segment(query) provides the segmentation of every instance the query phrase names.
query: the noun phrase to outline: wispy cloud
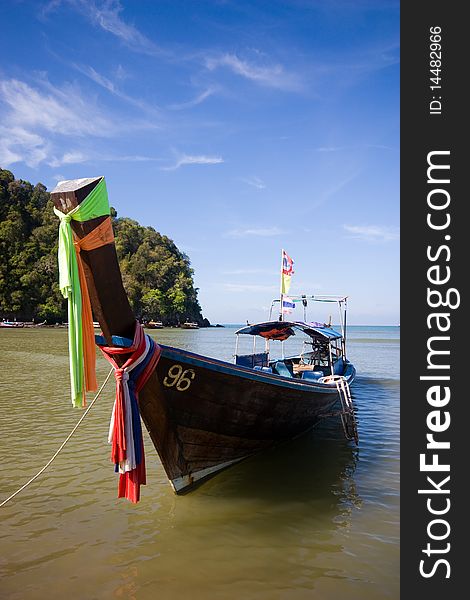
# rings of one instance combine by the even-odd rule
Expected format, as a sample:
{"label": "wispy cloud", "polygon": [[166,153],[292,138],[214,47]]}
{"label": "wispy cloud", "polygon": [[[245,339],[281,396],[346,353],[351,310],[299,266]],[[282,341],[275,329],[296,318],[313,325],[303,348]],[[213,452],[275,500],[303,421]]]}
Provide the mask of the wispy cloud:
{"label": "wispy cloud", "polygon": [[163,158],[138,155],[122,155],[106,154],[95,152],[91,152],[87,155],[80,151],[65,152],[61,157],[54,156],[46,163],[50,166],[56,168],[65,165],[89,162],[97,163],[98,162],[158,162],[164,159]]}
{"label": "wispy cloud", "polygon": [[33,168],[45,160],[50,152],[50,145],[43,137],[35,133],[29,131],[19,126],[8,127],[0,124],[0,165],[7,167],[15,163],[22,162]]}
{"label": "wispy cloud", "polygon": [[79,151],[71,151],[63,154],[61,158],[53,157],[48,163],[50,167],[56,168],[64,165],[75,164],[79,164],[85,162],[89,160],[88,156]]}
{"label": "wispy cloud", "polygon": [[353,238],[371,242],[385,242],[395,240],[399,238],[399,232],[398,228],[373,225],[358,226],[354,225],[343,225],[343,227]]}
{"label": "wispy cloud", "polygon": [[161,170],[166,170],[168,171],[175,170],[185,165],[210,165],[222,163],[224,162],[223,158],[219,156],[193,155],[184,154],[179,157],[174,165],[169,166],[165,167],[161,167]]}
{"label": "wispy cloud", "polygon": [[286,72],[283,66],[278,64],[272,65],[260,65],[240,58],[235,54],[225,53],[220,55],[205,58],[205,65],[208,70],[213,71],[219,68],[225,67],[238,75],[263,86],[289,91],[298,91],[303,88],[299,76],[293,73]]}
{"label": "wispy cloud", "polygon": [[212,96],[220,89],[216,86],[211,86],[199,94],[194,98],[185,102],[179,103],[170,104],[167,108],[170,110],[184,110],[198,105],[203,103],[207,99]]}
{"label": "wispy cloud", "polygon": [[266,188],[266,185],[259,177],[255,176],[251,176],[253,177],[243,178],[242,181],[246,184],[261,190]]}
{"label": "wispy cloud", "polygon": [[[59,88],[53,86],[44,78],[34,86],[16,79],[0,80],[0,161],[5,167],[21,161],[34,168],[44,162],[55,168],[68,164],[75,164],[98,158],[106,161],[106,157],[93,151],[79,149],[91,138],[110,138],[132,130],[147,129],[152,125],[145,121],[140,122],[128,120],[124,123],[110,115],[105,115],[101,109],[84,97],[76,86],[64,84]],[[129,160],[161,160],[153,157],[134,156]],[[64,142],[69,149],[72,141],[75,148],[63,151]],[[112,159],[119,160],[120,156]]]}
{"label": "wispy cloud", "polygon": [[119,0],[53,0],[44,7],[42,13],[43,17],[46,17],[52,12],[58,9],[60,6],[65,4],[79,13],[89,20],[93,25],[115,36],[130,49],[137,52],[150,55],[158,55],[162,54],[162,49],[141,32],[132,24],[124,20],[121,16],[124,9]]}
{"label": "wispy cloud", "polygon": [[113,95],[129,104],[138,108],[153,116],[160,116],[161,114],[159,107],[155,105],[151,105],[138,98],[133,97],[120,90],[113,81],[97,71],[91,66],[72,63],[72,67],[87,77],[95,83],[106,90]]}
{"label": "wispy cloud", "polygon": [[337,61],[333,60],[315,66],[314,70],[317,76],[322,79],[326,76],[333,85],[338,84],[343,88],[355,87],[361,84],[363,80],[377,72],[400,63],[399,44],[399,39],[395,39],[385,41],[381,40],[377,43],[358,45],[356,51],[347,57],[347,60],[338,59]]}
{"label": "wispy cloud", "polygon": [[255,228],[251,227],[236,229],[226,232],[225,237],[231,237],[236,238],[252,236],[255,237],[269,237],[281,235],[287,232],[276,226],[264,228]]}
{"label": "wispy cloud", "polygon": [[48,89],[48,84],[44,81],[45,91],[32,87],[26,83],[15,79],[0,80],[0,107],[2,107],[0,121],[0,162],[6,166],[19,162],[23,162],[34,168],[54,155],[54,145],[51,139],[60,135],[78,137],[108,135],[114,128],[112,123],[100,114],[98,110],[83,99],[78,91],[64,87],[60,89]]}
{"label": "wispy cloud", "polygon": [[311,213],[311,210],[328,202],[330,202],[334,199],[336,195],[343,191],[351,182],[355,180],[362,171],[362,168],[354,168],[353,165],[349,173],[345,174],[343,178],[339,178],[328,187],[325,188],[308,206],[306,210],[301,212]]}
{"label": "wispy cloud", "polygon": [[10,126],[17,126],[25,129],[36,128],[40,130],[53,132],[57,134],[85,136],[86,135],[107,136],[116,129],[108,118],[104,117],[98,109],[84,99],[75,87],[67,85],[60,88],[53,88],[47,82],[43,82],[44,91],[32,87],[26,83],[15,79],[0,81],[0,101],[7,107],[7,119]]}

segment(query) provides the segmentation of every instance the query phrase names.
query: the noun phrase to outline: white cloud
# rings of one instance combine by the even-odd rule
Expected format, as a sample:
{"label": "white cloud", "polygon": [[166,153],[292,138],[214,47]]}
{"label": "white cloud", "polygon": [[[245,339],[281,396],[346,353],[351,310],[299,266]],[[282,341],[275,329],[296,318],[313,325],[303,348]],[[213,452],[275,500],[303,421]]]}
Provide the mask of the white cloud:
{"label": "white cloud", "polygon": [[113,94],[120,95],[116,87],[112,81],[99,73],[92,67],[87,65],[82,65],[73,63],[73,67],[96,83],[107,90]]}
{"label": "white cloud", "polygon": [[69,86],[64,86],[60,89],[44,84],[48,90],[44,92],[32,87],[26,83],[15,79],[0,81],[0,101],[6,105],[8,112],[4,117],[10,125],[24,128],[44,130],[57,134],[81,136],[89,135],[100,136],[107,136],[115,129],[110,121],[106,118],[92,105],[83,99],[78,90]]}
{"label": "white cloud", "polygon": [[154,157],[142,155],[137,155],[115,156],[110,155],[98,157],[99,160],[112,161],[136,162],[147,162],[162,161],[163,159],[159,157]]}
{"label": "white cloud", "polygon": [[35,133],[30,132],[19,126],[8,127],[0,124],[0,165],[7,167],[18,162],[24,162],[29,166],[34,168],[48,157],[49,150],[49,144],[43,137]]}
{"label": "white cloud", "polygon": [[70,152],[64,153],[62,157],[60,158],[53,157],[52,160],[48,161],[49,166],[56,168],[64,165],[73,164],[78,164],[89,161],[90,157],[86,155],[79,151],[74,151]]}
{"label": "white cloud", "polygon": [[206,57],[205,62],[206,68],[212,71],[221,67],[226,67],[236,74],[254,82],[260,85],[290,91],[297,91],[301,89],[302,85],[297,75],[291,73],[287,73],[281,65],[275,65],[265,66],[252,63],[241,59],[235,54],[226,53],[213,57]]}
{"label": "white cloud", "polygon": [[69,164],[77,164],[87,162],[151,162],[160,161],[163,159],[156,157],[152,157],[140,155],[127,155],[121,156],[110,154],[105,154],[94,152],[89,154],[85,154],[79,151],[66,152],[60,157],[54,157],[48,161],[48,165],[55,168]]}
{"label": "white cloud", "polygon": [[185,102],[172,104],[168,106],[168,109],[173,110],[182,110],[194,107],[204,102],[208,98],[215,94],[218,89],[216,86],[213,86],[208,88],[199,94],[194,98]]}
{"label": "white cloud", "polygon": [[226,236],[235,238],[251,236],[258,237],[269,237],[281,235],[286,233],[286,231],[282,230],[276,226],[271,226],[273,227],[261,228],[249,227],[240,229],[236,229],[226,232]]}
{"label": "white cloud", "polygon": [[59,8],[61,4],[66,4],[89,20],[94,26],[98,27],[107,32],[112,34],[132,50],[142,53],[152,55],[162,54],[160,48],[133,25],[123,20],[120,15],[123,11],[123,7],[118,0],[53,0],[46,5],[42,12],[43,17],[47,17],[48,14]]}
{"label": "white cloud", "polygon": [[[151,128],[153,123],[121,120],[104,115],[102,111],[82,96],[79,90],[67,84],[55,88],[44,77],[35,87],[17,79],[0,80],[0,164],[7,166],[21,161],[33,168],[44,162],[55,168],[67,164],[81,163],[93,159],[111,160],[105,156],[101,156],[94,151],[88,150],[68,149],[72,145],[79,146],[90,137],[99,138],[113,137],[126,131]],[[131,160],[160,160],[152,157],[135,156],[125,158]]]}
{"label": "white cloud", "polygon": [[115,76],[118,80],[122,81],[126,80],[129,76],[128,72],[127,72],[121,64],[119,64],[114,71],[115,75]]}
{"label": "white cloud", "polygon": [[161,167],[162,170],[175,170],[185,165],[209,165],[223,163],[224,161],[222,157],[218,156],[192,155],[188,155],[184,154],[179,157],[174,165],[166,167]]}
{"label": "white cloud", "polygon": [[351,234],[353,238],[371,242],[384,242],[399,239],[399,231],[397,228],[372,225],[361,226],[349,225],[343,225],[343,227],[347,232]]}
{"label": "white cloud", "polygon": [[260,178],[256,176],[246,178],[242,179],[243,182],[257,189],[265,189],[266,185]]}
{"label": "white cloud", "polygon": [[92,67],[88,65],[83,65],[72,63],[73,68],[74,68],[110,93],[124,101],[154,116],[160,116],[160,111],[157,105],[150,105],[138,98],[135,98],[123,92],[118,88],[116,86],[113,81],[98,72]]}

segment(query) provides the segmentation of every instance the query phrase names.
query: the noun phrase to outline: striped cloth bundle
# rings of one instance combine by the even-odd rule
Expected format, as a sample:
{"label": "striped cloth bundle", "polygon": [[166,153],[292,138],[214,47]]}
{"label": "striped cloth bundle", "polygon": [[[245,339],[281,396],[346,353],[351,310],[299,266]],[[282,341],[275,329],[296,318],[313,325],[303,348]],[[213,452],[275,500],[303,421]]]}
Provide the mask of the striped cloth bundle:
{"label": "striped cloth bundle", "polygon": [[[112,444],[111,459],[115,465],[115,471],[119,473],[118,497],[124,497],[135,503],[140,500],[140,486],[146,483],[145,461],[141,422],[138,401],[138,394],[154,371],[160,357],[161,350],[151,337],[145,334],[142,325],[136,321],[135,335],[131,346],[127,347],[114,346],[110,347],[98,344],[106,359],[115,368],[116,390],[116,397],[111,418],[108,441]],[[125,355],[125,361],[120,367],[115,357]]]}

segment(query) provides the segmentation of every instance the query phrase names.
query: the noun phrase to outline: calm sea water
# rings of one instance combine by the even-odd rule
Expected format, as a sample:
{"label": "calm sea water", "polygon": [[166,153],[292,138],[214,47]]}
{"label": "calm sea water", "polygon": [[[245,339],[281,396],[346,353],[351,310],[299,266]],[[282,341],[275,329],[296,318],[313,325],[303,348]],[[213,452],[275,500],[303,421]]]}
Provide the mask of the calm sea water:
{"label": "calm sea water", "polygon": [[[360,443],[358,451],[344,440],[337,422],[332,422],[283,447],[267,452],[225,471],[190,494],[180,497],[174,496],[147,434],[145,438],[148,479],[138,506],[116,499],[116,477],[111,466],[106,438],[114,387],[111,381],[71,441],[43,476],[0,510],[0,598],[24,600],[50,598],[85,599],[119,598],[130,599],[301,600],[375,600],[399,598],[399,329],[394,327],[349,327],[349,356],[359,372],[352,390],[358,408]],[[0,330],[0,501],[12,493],[46,463],[79,419],[81,411],[71,408],[68,391],[66,330],[54,329]],[[163,343],[230,360],[234,347],[233,328],[192,330],[163,329],[152,334]],[[99,358],[98,377],[101,382],[108,372],[107,363]]]}

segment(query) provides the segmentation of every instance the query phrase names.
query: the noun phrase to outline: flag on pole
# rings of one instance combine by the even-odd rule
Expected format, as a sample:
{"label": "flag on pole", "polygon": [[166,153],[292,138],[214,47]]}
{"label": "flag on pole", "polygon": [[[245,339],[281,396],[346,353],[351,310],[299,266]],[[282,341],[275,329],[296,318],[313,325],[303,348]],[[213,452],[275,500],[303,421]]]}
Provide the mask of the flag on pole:
{"label": "flag on pole", "polygon": [[292,274],[294,273],[293,268],[294,261],[289,257],[285,250],[282,250],[282,258],[281,281],[281,294],[287,294],[290,287]]}
{"label": "flag on pole", "polygon": [[282,313],[285,314],[290,314],[295,307],[295,305],[294,301],[290,298],[286,296],[283,297],[282,306]]}

